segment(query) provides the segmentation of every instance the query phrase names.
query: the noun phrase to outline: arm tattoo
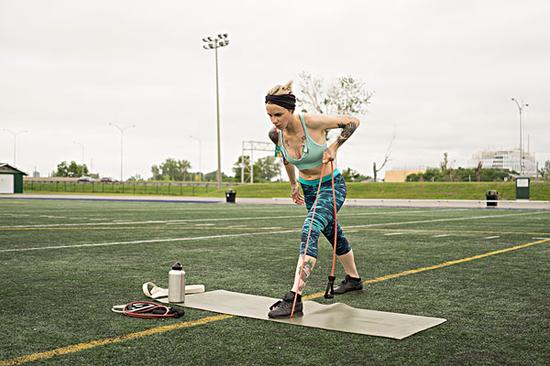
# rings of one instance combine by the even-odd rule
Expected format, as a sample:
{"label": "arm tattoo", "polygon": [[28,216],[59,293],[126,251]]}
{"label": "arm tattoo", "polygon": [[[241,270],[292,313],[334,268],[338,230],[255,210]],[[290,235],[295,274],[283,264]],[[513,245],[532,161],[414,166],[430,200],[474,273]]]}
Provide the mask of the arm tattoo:
{"label": "arm tattoo", "polygon": [[346,124],[343,123],[339,123],[337,127],[342,128],[342,131],[336,142],[338,146],[340,146],[353,134],[357,127],[357,124],[354,122],[350,122]]}
{"label": "arm tattoo", "polygon": [[272,128],[269,132],[269,137],[274,144],[277,145],[278,145],[279,136],[278,132],[276,128]]}
{"label": "arm tattoo", "polygon": [[[278,128],[273,128],[269,131],[268,135],[272,142],[277,146],[278,146],[279,142],[279,133],[277,129]],[[285,156],[281,156],[283,160],[284,165],[287,165],[288,163],[284,157]]]}

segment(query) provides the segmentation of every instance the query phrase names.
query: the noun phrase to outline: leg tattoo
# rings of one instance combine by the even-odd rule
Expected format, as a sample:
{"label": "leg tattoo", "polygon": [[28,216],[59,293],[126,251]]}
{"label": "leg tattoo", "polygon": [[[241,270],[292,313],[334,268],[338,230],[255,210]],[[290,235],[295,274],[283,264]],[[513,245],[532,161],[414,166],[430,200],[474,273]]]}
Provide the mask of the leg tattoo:
{"label": "leg tattoo", "polygon": [[313,271],[314,263],[311,259],[308,259],[303,265],[303,270],[299,269],[297,270],[301,271],[301,275],[298,288],[298,293],[302,293],[305,287],[306,283],[306,281]]}

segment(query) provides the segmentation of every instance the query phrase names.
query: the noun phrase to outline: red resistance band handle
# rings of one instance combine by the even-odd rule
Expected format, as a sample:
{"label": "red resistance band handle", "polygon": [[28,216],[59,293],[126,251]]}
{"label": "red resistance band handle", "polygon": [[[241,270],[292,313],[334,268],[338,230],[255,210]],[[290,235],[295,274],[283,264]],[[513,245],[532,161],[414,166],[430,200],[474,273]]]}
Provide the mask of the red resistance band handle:
{"label": "red resistance band handle", "polygon": [[335,276],[328,276],[328,281],[324,296],[324,298],[329,299],[335,298],[334,297],[334,286]]}

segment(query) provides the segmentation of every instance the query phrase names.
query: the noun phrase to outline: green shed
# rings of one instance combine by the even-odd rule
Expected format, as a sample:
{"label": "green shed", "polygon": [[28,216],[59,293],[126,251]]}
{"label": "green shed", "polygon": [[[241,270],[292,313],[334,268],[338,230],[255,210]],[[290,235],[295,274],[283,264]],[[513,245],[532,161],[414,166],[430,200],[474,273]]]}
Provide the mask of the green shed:
{"label": "green shed", "polygon": [[27,174],[10,165],[6,163],[0,163],[0,194],[4,194],[23,193],[23,176],[26,176]]}

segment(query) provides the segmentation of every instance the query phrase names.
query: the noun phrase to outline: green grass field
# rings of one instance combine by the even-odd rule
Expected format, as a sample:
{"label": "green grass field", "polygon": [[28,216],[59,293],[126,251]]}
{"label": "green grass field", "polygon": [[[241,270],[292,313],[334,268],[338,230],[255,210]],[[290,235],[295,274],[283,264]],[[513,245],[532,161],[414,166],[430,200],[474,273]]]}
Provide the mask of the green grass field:
{"label": "green grass field", "polygon": [[[497,190],[500,194],[500,199],[509,200],[516,199],[515,182],[418,182],[396,183],[356,183],[348,182],[348,198],[395,199],[461,199],[484,200],[486,190]],[[224,197],[227,187],[217,191],[215,183],[211,183],[208,187],[181,186],[167,182],[162,185],[151,184],[146,185],[98,183],[36,183],[32,184],[25,182],[25,193],[55,193],[134,194],[190,196],[217,197]],[[289,197],[289,183],[261,183],[253,184],[237,185],[233,187],[237,193],[238,197],[262,198],[281,197]],[[531,182],[531,200],[550,200],[550,182]]]}
{"label": "green grass field", "polygon": [[[183,262],[189,284],[205,284],[207,290],[222,289],[279,298],[288,290],[296,261],[304,207],[287,206],[167,203],[63,201],[0,199],[0,276],[3,285],[0,300],[0,366],[22,363],[56,365],[149,365],[172,364],[207,365],[278,365],[301,364],[332,365],[504,365],[542,365],[550,363],[550,265],[550,211],[427,209],[384,209],[344,207],[339,218],[353,247],[363,280],[380,279],[362,291],[337,297],[338,301],[360,308],[445,318],[449,321],[400,341],[314,329],[251,319],[227,317],[190,308],[181,319],[146,320],[126,317],[110,312],[111,305],[144,299],[140,285],[149,280],[166,287],[169,267],[176,259]],[[330,267],[331,251],[328,243],[321,239],[319,262],[305,292],[312,294],[323,290]],[[534,244],[503,253],[494,251],[530,243]],[[429,268],[438,264],[466,258],[471,260]],[[403,272],[422,267],[422,272]],[[338,266],[338,280],[344,275]],[[395,278],[380,277],[399,273]],[[493,255],[475,258],[485,252]],[[330,301],[318,297],[322,304]]]}

